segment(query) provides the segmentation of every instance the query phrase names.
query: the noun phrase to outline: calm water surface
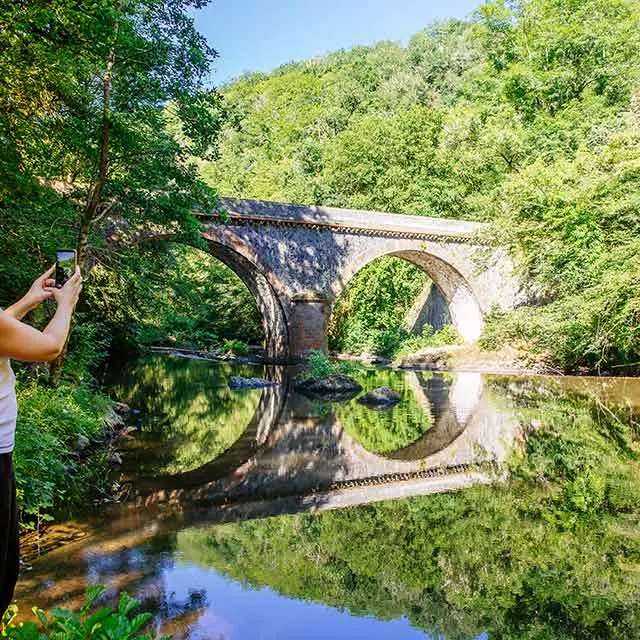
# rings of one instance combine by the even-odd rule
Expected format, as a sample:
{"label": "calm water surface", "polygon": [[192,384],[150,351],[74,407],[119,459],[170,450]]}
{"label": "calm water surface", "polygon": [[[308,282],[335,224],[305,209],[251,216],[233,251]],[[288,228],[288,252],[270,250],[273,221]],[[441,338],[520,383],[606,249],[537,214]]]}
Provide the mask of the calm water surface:
{"label": "calm water surface", "polygon": [[[87,584],[103,583],[114,593],[125,588],[155,613],[154,630],[181,639],[390,638],[632,638],[640,618],[640,545],[634,475],[637,471],[636,418],[640,408],[639,380],[486,375],[475,373],[443,374],[363,368],[354,373],[366,390],[385,384],[400,392],[403,400],[390,411],[371,411],[352,399],[327,401],[294,393],[289,371],[153,355],[110,371],[107,391],[136,410],[131,437],[123,443],[123,466],[114,473],[123,504],[106,506],[95,516],[56,526],[29,557],[33,568],[22,577],[18,598],[24,611],[32,605],[78,607]],[[279,384],[264,390],[230,391],[227,382],[230,375],[266,376]],[[603,481],[597,471],[610,462],[612,472]],[[566,432],[566,437],[545,438],[546,429]]]}

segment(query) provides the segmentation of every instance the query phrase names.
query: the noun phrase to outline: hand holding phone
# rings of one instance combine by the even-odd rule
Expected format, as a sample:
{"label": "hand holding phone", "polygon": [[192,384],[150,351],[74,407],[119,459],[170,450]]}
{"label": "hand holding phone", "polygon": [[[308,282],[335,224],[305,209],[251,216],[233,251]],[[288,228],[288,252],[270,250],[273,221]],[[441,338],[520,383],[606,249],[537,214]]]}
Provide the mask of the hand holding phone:
{"label": "hand holding phone", "polygon": [[55,284],[56,288],[60,288],[74,275],[76,268],[76,251],[68,249],[61,249],[56,251]]}

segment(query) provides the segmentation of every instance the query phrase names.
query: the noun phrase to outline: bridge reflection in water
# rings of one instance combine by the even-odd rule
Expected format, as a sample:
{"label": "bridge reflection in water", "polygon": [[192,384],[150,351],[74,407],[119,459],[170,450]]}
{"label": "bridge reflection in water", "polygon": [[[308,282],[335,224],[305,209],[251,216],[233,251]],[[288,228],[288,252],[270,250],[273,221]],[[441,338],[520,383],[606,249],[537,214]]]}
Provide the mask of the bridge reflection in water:
{"label": "bridge reflection in water", "polygon": [[[486,377],[477,373],[435,374],[423,372],[385,372],[416,410],[411,420],[424,423],[418,439],[379,454],[366,448],[356,437],[362,421],[387,419],[390,425],[406,416],[401,405],[386,414],[371,411],[352,401],[345,403],[324,402],[295,393],[285,368],[273,368],[267,373],[280,384],[261,390],[255,413],[238,439],[224,453],[196,468],[178,474],[128,473],[121,481],[128,489],[129,499],[120,505],[110,505],[100,516],[52,527],[46,537],[24,555],[29,563],[45,552],[19,584],[18,598],[24,612],[33,604],[48,608],[55,606],[80,607],[88,583],[105,581],[114,592],[123,588],[143,598],[147,607],[158,609],[163,633],[171,633],[197,619],[207,604],[196,591],[167,611],[162,575],[173,562],[170,541],[176,532],[191,526],[203,526],[299,512],[339,508],[459,489],[500,479],[501,464],[519,438],[519,428],[504,399],[487,388]],[[176,365],[196,366],[188,361]]]}
{"label": "bridge reflection in water", "polygon": [[478,373],[436,374],[420,372],[403,372],[405,387],[414,397],[431,426],[415,441],[394,451],[377,453],[367,450],[343,425],[345,413],[338,404],[324,403],[292,391],[290,382],[284,379],[282,368],[271,372],[282,384],[264,389],[254,416],[238,440],[219,457],[195,469],[179,474],[128,478],[130,503],[126,508],[158,513],[160,518],[179,517],[186,524],[199,521],[218,522],[325,508],[335,508],[384,500],[453,490],[495,480],[517,434],[517,425],[509,411],[492,403],[482,375]]}

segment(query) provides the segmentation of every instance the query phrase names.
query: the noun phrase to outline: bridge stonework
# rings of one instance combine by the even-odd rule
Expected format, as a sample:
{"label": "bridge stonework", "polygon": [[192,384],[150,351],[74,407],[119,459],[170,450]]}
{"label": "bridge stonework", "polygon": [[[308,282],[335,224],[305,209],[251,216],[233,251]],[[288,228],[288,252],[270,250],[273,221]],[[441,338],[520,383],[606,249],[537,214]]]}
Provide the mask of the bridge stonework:
{"label": "bridge stonework", "polygon": [[223,198],[221,202],[230,219],[224,224],[216,216],[205,218],[204,238],[209,242],[210,252],[233,269],[241,278],[255,297],[263,318],[267,356],[275,360],[296,360],[310,349],[327,349],[327,326],[333,304],[352,277],[367,264],[382,256],[393,256],[405,259],[421,267],[437,287],[449,308],[449,315],[466,342],[473,342],[479,337],[483,324],[483,317],[493,306],[505,311],[516,304],[519,290],[509,255],[503,250],[488,252],[477,236],[486,225],[478,223],[437,219],[425,217]]}

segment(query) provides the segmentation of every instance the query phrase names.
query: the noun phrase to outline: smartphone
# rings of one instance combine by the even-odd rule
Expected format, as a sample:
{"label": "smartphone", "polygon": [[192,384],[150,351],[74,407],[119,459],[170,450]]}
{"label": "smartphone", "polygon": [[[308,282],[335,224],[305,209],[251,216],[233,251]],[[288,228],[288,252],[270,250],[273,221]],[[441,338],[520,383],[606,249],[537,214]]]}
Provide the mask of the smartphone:
{"label": "smartphone", "polygon": [[55,287],[61,288],[74,273],[76,268],[76,250],[62,249],[56,251]]}

